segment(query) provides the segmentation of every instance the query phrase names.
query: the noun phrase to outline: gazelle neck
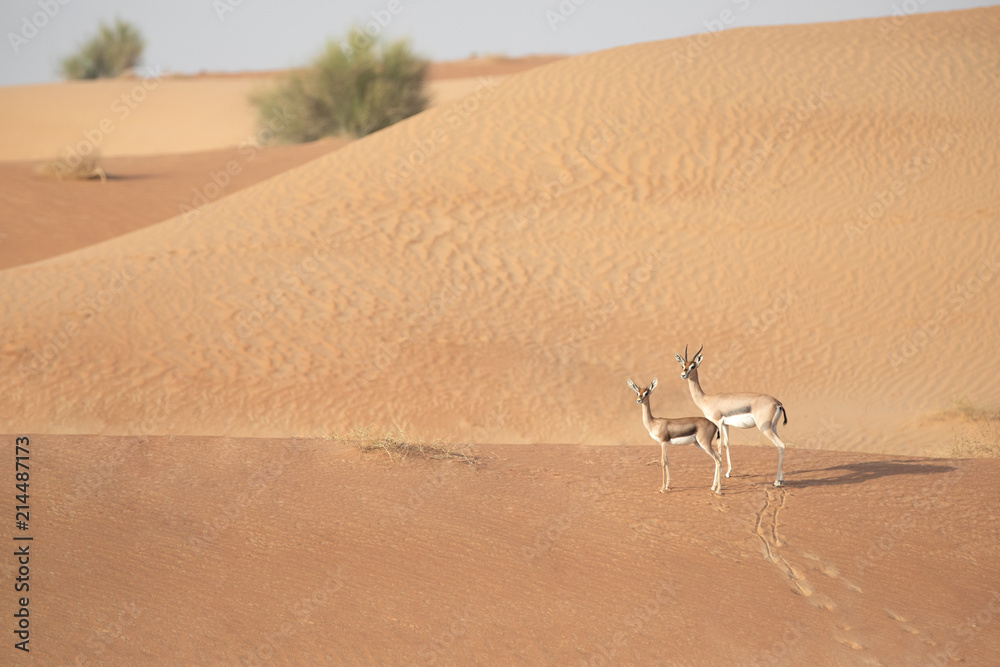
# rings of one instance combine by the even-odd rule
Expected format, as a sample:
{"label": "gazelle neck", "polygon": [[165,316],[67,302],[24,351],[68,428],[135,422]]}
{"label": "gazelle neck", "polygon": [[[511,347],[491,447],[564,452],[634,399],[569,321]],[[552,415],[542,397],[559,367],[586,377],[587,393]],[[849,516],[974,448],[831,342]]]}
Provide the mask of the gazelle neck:
{"label": "gazelle neck", "polygon": [[653,419],[650,408],[649,403],[649,395],[641,402],[642,412],[642,419],[644,425],[649,431],[653,423]]}
{"label": "gazelle neck", "polygon": [[698,370],[695,369],[688,373],[687,381],[692,398],[696,405],[700,407],[702,404],[705,397],[705,394],[700,385],[700,382],[698,376]]}

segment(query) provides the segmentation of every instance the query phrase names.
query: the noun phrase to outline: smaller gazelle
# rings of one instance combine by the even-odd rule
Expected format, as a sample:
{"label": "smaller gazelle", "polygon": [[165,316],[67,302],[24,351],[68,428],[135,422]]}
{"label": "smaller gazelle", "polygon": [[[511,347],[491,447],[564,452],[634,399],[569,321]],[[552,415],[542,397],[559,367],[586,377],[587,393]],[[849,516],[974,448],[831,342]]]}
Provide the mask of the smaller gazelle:
{"label": "smaller gazelle", "polygon": [[637,393],[637,403],[642,404],[642,421],[650,436],[661,445],[661,464],[663,483],[660,494],[668,490],[670,476],[667,461],[667,444],[679,445],[696,443],[715,460],[715,475],[711,490],[721,495],[721,457],[713,450],[712,442],[718,435],[718,430],[715,424],[702,417],[672,418],[655,418],[650,414],[649,395],[659,382],[655,377],[648,389],[640,389],[630,378],[627,385]]}
{"label": "smaller gazelle", "polygon": [[732,465],[729,449],[729,427],[744,428],[752,428],[756,426],[778,449],[778,465],[774,486],[780,486],[783,481],[783,460],[785,445],[777,435],[776,430],[779,419],[783,417],[783,425],[787,424],[787,414],[781,402],[769,395],[754,393],[704,394],[698,376],[698,368],[703,360],[702,346],[691,361],[687,359],[688,350],[686,345],[684,358],[675,353],[676,360],[684,367],[680,378],[687,380],[692,399],[705,416],[720,428],[722,441],[719,448],[725,447],[728,466],[726,477],[731,477]]}

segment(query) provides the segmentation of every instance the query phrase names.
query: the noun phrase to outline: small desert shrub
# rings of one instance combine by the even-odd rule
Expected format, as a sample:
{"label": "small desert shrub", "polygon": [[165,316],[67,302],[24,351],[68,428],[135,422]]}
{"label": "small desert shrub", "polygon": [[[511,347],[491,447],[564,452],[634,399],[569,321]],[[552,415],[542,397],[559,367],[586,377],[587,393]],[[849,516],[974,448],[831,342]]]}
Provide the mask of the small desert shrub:
{"label": "small desert shrub", "polygon": [[45,176],[56,178],[61,181],[66,180],[80,180],[99,179],[105,184],[107,180],[107,175],[103,167],[100,155],[96,153],[86,156],[75,156],[75,161],[65,157],[59,157],[38,167],[36,171]]}
{"label": "small desert shrub", "polygon": [[309,67],[289,72],[276,89],[252,96],[251,100],[259,110],[262,128],[274,124],[272,119],[280,118],[284,120],[274,134],[278,141],[289,143],[312,141],[326,136],[347,134],[359,137],[378,131],[424,110],[429,102],[424,87],[428,63],[415,55],[406,41],[399,41],[386,45],[370,38],[356,27],[342,44],[331,40],[321,55]]}
{"label": "small desert shrub", "polygon": [[140,60],[145,46],[144,40],[136,27],[117,18],[113,26],[100,24],[97,35],[81,47],[77,53],[64,59],[61,64],[62,75],[68,79],[93,79],[109,77],[115,77],[136,66]]}
{"label": "small desert shrub", "polygon": [[340,439],[354,442],[362,453],[383,453],[392,461],[405,459],[411,456],[427,459],[456,459],[464,463],[475,466],[476,460],[470,451],[453,449],[441,443],[410,442],[405,432],[405,427],[385,430],[373,425],[356,428],[345,436],[340,436]]}

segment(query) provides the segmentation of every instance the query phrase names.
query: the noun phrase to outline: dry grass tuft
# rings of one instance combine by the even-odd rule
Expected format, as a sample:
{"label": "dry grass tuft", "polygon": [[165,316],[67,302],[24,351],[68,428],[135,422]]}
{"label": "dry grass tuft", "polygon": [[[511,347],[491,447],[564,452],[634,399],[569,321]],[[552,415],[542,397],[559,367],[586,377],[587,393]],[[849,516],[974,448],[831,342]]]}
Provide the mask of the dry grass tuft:
{"label": "dry grass tuft", "polygon": [[975,405],[963,397],[959,397],[952,400],[948,407],[932,415],[931,419],[935,421],[952,421],[981,422],[1000,421],[1000,410],[983,408]]}
{"label": "dry grass tuft", "polygon": [[995,417],[987,421],[978,422],[975,432],[962,435],[958,437],[949,454],[953,458],[1000,458],[1000,418]]}
{"label": "dry grass tuft", "polygon": [[975,405],[964,398],[955,398],[947,408],[933,415],[931,419],[937,421],[957,421],[967,424],[965,432],[959,435],[948,455],[954,458],[1000,458],[1000,410],[983,408]]}
{"label": "dry grass tuft", "polygon": [[75,156],[75,161],[67,157],[59,157],[38,167],[36,171],[45,176],[56,178],[61,181],[66,180],[83,180],[100,179],[102,183],[107,183],[107,175],[103,167],[100,155],[96,153],[88,156]]}
{"label": "dry grass tuft", "polygon": [[439,442],[427,443],[421,441],[411,442],[405,431],[405,426],[396,425],[394,429],[382,429],[374,425],[354,428],[348,435],[338,438],[347,441],[354,442],[363,454],[382,452],[392,461],[404,460],[410,457],[440,460],[453,459],[474,467],[478,462],[470,449],[455,449]]}

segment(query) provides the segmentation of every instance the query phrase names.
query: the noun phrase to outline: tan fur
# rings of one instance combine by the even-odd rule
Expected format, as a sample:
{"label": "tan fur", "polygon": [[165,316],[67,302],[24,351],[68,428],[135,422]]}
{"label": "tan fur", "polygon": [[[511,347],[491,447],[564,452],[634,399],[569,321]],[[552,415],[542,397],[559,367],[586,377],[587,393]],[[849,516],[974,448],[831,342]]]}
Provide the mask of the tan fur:
{"label": "tan fur", "polygon": [[787,415],[781,402],[769,395],[751,393],[705,394],[701,387],[698,377],[698,369],[703,359],[700,348],[692,361],[687,361],[687,349],[683,360],[679,354],[675,354],[676,360],[683,365],[682,379],[687,379],[692,399],[705,416],[720,428],[722,439],[722,446],[726,451],[728,467],[726,477],[731,477],[732,465],[729,447],[729,425],[727,419],[749,414],[753,419],[753,424],[743,426],[736,424],[736,428],[751,428],[755,426],[778,448],[778,467],[774,486],[780,486],[783,480],[783,460],[785,445],[777,435],[776,430],[778,420],[784,413],[787,424]]}
{"label": "tan fur", "polygon": [[718,430],[715,424],[703,417],[665,418],[653,418],[649,404],[649,395],[656,386],[658,381],[655,377],[648,389],[641,389],[629,379],[627,384],[637,393],[637,402],[642,405],[642,418],[649,435],[661,445],[662,487],[659,492],[667,492],[669,485],[669,471],[667,461],[667,446],[671,440],[693,436],[698,446],[715,460],[715,476],[711,489],[721,495],[721,457],[712,449],[712,441],[716,438]]}

